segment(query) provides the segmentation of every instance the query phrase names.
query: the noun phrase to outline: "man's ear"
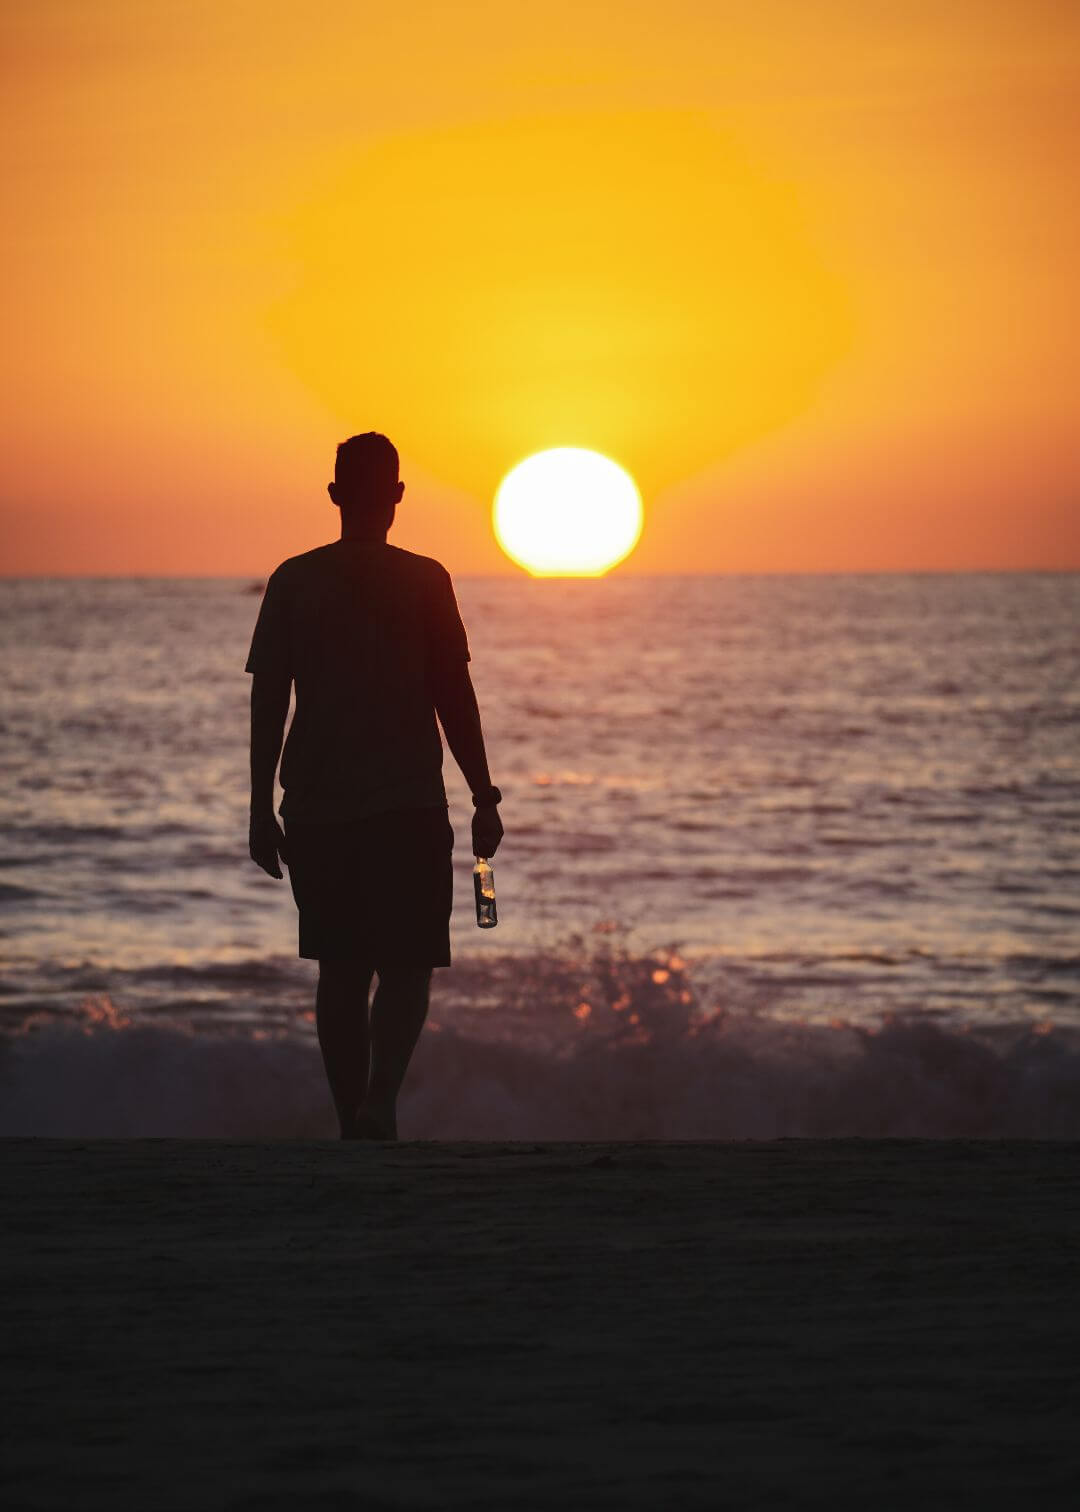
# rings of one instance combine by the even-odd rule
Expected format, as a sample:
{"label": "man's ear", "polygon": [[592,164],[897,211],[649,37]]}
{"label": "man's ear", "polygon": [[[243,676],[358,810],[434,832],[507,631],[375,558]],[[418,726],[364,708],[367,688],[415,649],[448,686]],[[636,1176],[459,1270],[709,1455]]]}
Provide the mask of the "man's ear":
{"label": "man's ear", "polygon": [[333,502],[340,507],[334,482],[330,482],[327,487],[328,494]]}
{"label": "man's ear", "polygon": [[394,498],[394,504],[400,502],[403,496],[405,486],[403,481],[399,481],[396,490]]}

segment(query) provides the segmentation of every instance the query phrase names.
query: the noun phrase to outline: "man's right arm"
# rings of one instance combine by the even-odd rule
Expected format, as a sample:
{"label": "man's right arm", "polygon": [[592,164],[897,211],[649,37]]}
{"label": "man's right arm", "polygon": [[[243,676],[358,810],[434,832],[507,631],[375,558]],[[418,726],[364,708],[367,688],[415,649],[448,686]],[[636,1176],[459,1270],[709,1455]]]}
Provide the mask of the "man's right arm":
{"label": "man's right arm", "polygon": [[[451,752],[474,795],[483,796],[492,787],[478,705],[467,662],[463,660],[441,667],[435,677],[434,696],[436,711]],[[495,803],[476,804],[472,828],[474,854],[489,857],[494,855],[504,832]]]}
{"label": "man's right arm", "polygon": [[249,820],[249,852],[253,860],[272,877],[282,878],[279,858],[287,860],[284,851],[284,837],[274,811],[274,783],[290,701],[291,680],[288,676],[255,671],[252,679],[250,741],[251,798]]}
{"label": "man's right arm", "polygon": [[281,878],[280,859],[284,859],[284,837],[274,812],[274,783],[289,707],[292,682],[289,618],[283,569],[277,568],[267,583],[254,632],[245,670],[252,675],[250,764],[251,768],[251,800],[249,830],[249,851],[253,860],[272,877]]}

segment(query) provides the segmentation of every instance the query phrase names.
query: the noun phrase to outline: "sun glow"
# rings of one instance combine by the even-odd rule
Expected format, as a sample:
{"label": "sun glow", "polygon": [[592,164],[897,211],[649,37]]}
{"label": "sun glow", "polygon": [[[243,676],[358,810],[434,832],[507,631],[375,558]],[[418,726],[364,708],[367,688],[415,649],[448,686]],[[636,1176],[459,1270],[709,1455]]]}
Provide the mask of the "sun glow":
{"label": "sun glow", "polygon": [[496,493],[493,512],[494,531],[504,553],[534,576],[600,576],[634,550],[642,531],[643,515],[641,496],[631,476],[611,459],[591,450],[563,447],[537,452],[514,467],[504,478]]}

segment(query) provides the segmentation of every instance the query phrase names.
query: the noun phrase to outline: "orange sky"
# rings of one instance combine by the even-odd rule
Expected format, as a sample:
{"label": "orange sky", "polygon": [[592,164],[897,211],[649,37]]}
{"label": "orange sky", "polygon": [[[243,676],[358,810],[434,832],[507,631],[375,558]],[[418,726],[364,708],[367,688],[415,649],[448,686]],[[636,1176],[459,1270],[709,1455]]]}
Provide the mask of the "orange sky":
{"label": "orange sky", "polygon": [[278,559],[335,536],[338,517],[324,494],[336,442],[355,430],[383,429],[398,443],[407,490],[392,540],[439,557],[455,572],[515,571],[491,536],[490,502],[501,474],[528,452],[550,445],[596,446],[634,472],[647,504],[642,543],[618,572],[1080,568],[1076,154],[1080,88],[1080,5],[1046,0],[868,4],[863,0],[601,0],[532,5],[288,3],[38,0],[3,9],[4,331],[2,571],[264,575]]}

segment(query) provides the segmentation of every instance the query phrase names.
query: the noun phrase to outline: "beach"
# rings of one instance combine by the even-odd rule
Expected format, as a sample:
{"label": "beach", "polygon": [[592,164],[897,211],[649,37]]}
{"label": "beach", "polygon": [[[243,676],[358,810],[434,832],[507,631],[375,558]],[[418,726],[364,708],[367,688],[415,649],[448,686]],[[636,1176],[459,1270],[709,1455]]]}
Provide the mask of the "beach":
{"label": "beach", "polygon": [[815,1140],[585,1143],[7,1139],[3,1144],[6,1441],[2,1490],[7,1508],[217,1508],[998,1507],[1071,1505],[1080,1465],[1077,1435],[1078,1144],[1064,1141]]}

